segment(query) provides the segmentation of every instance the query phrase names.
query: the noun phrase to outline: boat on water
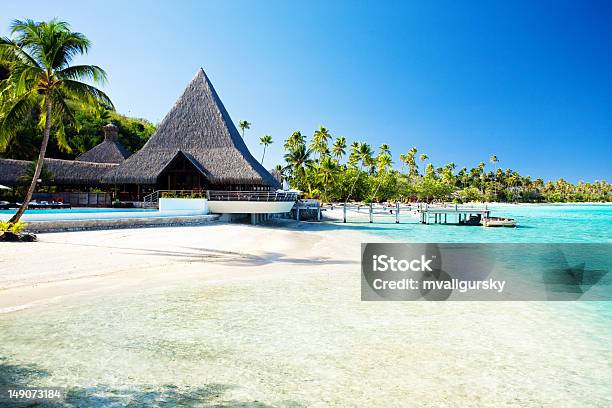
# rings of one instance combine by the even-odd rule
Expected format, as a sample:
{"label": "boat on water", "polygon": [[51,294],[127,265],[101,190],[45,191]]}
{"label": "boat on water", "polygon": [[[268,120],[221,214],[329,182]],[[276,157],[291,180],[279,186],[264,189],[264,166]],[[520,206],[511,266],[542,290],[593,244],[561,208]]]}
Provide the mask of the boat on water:
{"label": "boat on water", "polygon": [[486,217],[482,219],[482,225],[485,227],[516,227],[517,223],[515,219],[511,218],[497,217]]}

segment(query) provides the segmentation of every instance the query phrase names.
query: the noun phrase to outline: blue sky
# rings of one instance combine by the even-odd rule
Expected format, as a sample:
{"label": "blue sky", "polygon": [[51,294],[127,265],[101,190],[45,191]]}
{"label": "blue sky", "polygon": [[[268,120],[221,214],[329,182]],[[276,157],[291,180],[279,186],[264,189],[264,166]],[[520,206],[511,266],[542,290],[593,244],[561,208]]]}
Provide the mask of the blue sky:
{"label": "blue sky", "polygon": [[262,148],[257,143],[261,135],[271,134],[275,141],[266,155],[267,168],[282,160],[282,141],[295,129],[309,135],[321,124],[329,128],[333,134],[374,144],[390,143],[395,159],[414,145],[437,165],[453,161],[459,166],[471,167],[496,153],[502,167],[511,167],[534,177],[580,180],[612,179],[612,23],[612,3],[605,1],[510,1],[335,2],[319,1],[297,2],[276,1],[152,2],[122,1],[50,3],[31,1],[4,3],[0,15],[0,31],[4,36],[12,18],[50,19],[57,16],[91,38],[94,46],[84,61],[102,66],[110,76],[106,89],[120,112],[159,122],[201,65],[206,70],[235,123],[244,118],[253,123],[245,138],[254,156],[260,158]]}

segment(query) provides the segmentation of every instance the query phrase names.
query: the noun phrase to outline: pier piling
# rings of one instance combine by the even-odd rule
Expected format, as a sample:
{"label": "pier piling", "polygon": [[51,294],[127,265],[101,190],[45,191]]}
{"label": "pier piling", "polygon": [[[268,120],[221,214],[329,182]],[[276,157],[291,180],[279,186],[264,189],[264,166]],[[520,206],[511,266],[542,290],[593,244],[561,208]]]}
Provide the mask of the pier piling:
{"label": "pier piling", "polygon": [[395,216],[395,222],[399,224],[400,220],[400,207],[399,202],[396,202],[396,206],[395,211],[396,211]]}

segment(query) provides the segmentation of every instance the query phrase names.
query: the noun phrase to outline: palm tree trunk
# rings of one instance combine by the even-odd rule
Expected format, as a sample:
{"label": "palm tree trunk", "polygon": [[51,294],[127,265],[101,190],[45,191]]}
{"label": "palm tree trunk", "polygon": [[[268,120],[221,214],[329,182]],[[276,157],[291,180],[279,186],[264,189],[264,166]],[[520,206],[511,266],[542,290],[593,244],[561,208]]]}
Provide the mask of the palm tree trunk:
{"label": "palm tree trunk", "polygon": [[383,179],[382,177],[383,177],[387,174],[383,174],[385,175],[382,175],[381,179],[378,184],[374,192],[373,197],[373,202],[376,198],[376,196],[379,189],[382,183]]}
{"label": "palm tree trunk", "polygon": [[345,203],[347,203],[351,196],[362,171],[361,169],[358,169],[358,174],[352,186],[346,199],[345,198]]}
{"label": "palm tree trunk", "polygon": [[264,158],[265,158],[266,146],[264,146],[264,148],[262,157],[262,161],[261,162],[263,166]]}
{"label": "palm tree trunk", "polygon": [[45,97],[45,105],[46,111],[45,126],[40,150],[34,174],[32,180],[22,204],[13,217],[8,221],[11,223],[16,223],[22,216],[28,207],[29,203],[36,188],[37,183],[41,173],[48,143],[50,137],[51,119],[52,106],[48,97]]}

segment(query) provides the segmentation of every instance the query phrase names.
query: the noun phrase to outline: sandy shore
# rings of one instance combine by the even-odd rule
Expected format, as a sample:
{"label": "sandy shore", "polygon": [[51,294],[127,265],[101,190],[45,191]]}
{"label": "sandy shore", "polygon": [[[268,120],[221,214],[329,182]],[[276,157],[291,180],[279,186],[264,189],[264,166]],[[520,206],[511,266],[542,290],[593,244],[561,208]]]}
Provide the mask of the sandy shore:
{"label": "sandy shore", "polygon": [[[192,280],[227,280],[249,278],[259,275],[305,270],[315,267],[319,270],[342,267],[359,271],[359,241],[364,237],[353,232],[336,231],[333,236],[324,231],[311,230],[306,223],[297,230],[293,222],[284,222],[273,227],[215,223],[210,225],[190,227],[132,229],[41,234],[37,243],[0,243],[0,314],[41,305],[47,302],[61,302],[73,297],[92,295],[92,291],[119,290],[157,285],[168,286],[185,286]],[[348,240],[355,244],[342,245]]]}
{"label": "sandy shore", "polygon": [[39,243],[0,244],[0,363],[0,380],[23,378],[24,384],[70,387],[78,405],[87,405],[93,392],[101,405],[148,404],[159,399],[178,404],[196,400],[207,406],[369,406],[392,407],[415,406],[609,406],[612,402],[609,381],[612,375],[612,337],[607,306],[581,303],[527,302],[366,302],[360,301],[360,242],[370,238],[341,228],[305,223],[293,228],[214,223],[208,226],[41,234]]}

